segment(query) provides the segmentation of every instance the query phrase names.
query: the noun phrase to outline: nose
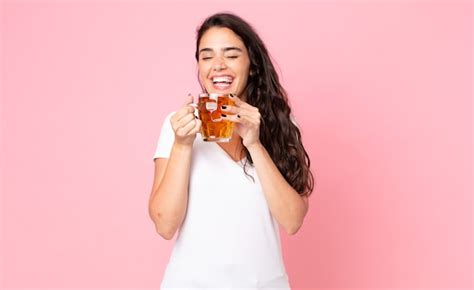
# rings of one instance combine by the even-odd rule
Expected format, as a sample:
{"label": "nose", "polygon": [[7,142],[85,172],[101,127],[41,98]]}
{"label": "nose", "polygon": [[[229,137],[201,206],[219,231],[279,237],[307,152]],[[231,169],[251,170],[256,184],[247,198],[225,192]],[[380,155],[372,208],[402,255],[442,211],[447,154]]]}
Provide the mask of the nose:
{"label": "nose", "polygon": [[224,59],[221,57],[215,57],[215,60],[213,64],[213,69],[217,71],[219,71],[225,69],[226,67]]}

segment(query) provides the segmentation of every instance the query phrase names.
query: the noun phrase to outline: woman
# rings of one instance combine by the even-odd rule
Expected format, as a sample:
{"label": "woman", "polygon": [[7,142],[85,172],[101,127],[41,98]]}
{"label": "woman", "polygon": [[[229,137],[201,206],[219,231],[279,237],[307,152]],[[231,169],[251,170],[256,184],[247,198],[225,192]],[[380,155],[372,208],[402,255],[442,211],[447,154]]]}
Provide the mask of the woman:
{"label": "woman", "polygon": [[310,168],[310,160],[301,142],[300,131],[292,119],[285,91],[280,85],[278,77],[264,44],[251,26],[238,16],[227,13],[218,13],[207,18],[197,31],[196,56],[200,85],[205,92],[234,93],[235,106],[223,107],[223,118],[235,122],[233,136],[228,143],[204,142],[195,136],[201,130],[201,121],[195,117],[192,95],[181,109],[168,115],[163,125],[155,154],[155,177],[149,203],[149,213],[159,234],[169,241],[180,228],[160,289],[179,287],[187,289],[225,288],[268,289],[290,289],[281,253],[279,230],[280,224],[288,234],[295,234],[301,226],[308,209],[308,197],[312,192],[314,183]]}

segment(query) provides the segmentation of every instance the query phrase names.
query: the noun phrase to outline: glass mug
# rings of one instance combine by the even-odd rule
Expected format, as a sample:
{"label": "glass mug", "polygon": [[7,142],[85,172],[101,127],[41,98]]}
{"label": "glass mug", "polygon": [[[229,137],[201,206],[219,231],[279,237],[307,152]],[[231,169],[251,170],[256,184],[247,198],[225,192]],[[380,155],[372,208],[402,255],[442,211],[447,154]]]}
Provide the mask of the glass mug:
{"label": "glass mug", "polygon": [[230,141],[233,133],[234,122],[223,120],[221,114],[229,114],[226,112],[221,112],[221,105],[235,105],[235,101],[229,96],[233,94],[207,93],[201,93],[197,104],[192,105],[198,109],[199,118],[202,122],[201,133],[203,141],[214,142],[226,142]]}

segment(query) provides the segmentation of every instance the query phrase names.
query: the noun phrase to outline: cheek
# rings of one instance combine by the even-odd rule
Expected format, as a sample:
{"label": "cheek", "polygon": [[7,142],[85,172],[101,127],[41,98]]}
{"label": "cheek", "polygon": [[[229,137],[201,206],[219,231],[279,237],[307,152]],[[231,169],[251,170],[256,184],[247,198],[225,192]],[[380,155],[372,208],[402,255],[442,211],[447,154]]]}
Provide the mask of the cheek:
{"label": "cheek", "polygon": [[200,68],[199,67],[198,75],[200,80],[203,81],[207,78],[206,75],[205,71],[204,71]]}
{"label": "cheek", "polygon": [[241,68],[241,71],[244,73],[248,73],[250,68],[250,62],[248,60],[244,60],[246,61],[243,61],[239,64]]}
{"label": "cheek", "polygon": [[249,75],[249,67],[244,65],[243,67],[242,65],[240,72],[245,79],[248,79]]}
{"label": "cheek", "polygon": [[201,77],[206,78],[207,74],[208,75],[210,71],[210,66],[206,64],[198,64],[198,68],[199,74]]}
{"label": "cheek", "polygon": [[247,74],[249,71],[249,64],[245,62],[237,62],[239,63],[235,63],[231,66],[234,71],[239,73],[240,74]]}

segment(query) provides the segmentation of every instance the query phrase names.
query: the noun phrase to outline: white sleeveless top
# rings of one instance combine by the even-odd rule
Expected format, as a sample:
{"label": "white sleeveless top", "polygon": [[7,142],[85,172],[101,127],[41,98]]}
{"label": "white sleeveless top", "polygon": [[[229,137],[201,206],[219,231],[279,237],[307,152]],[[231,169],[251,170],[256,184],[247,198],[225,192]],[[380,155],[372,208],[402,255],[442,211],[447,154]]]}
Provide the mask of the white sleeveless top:
{"label": "white sleeveless top", "polygon": [[[199,133],[193,145],[188,201],[186,216],[180,229],[161,284],[161,289],[239,289],[290,289],[289,283],[282,256],[278,223],[269,210],[266,199],[254,167],[247,164],[247,172],[254,177],[255,183],[244,174],[242,162],[236,162],[215,142],[203,142]],[[162,127],[154,158],[169,158],[174,139],[174,133],[171,126],[170,119],[172,112],[166,118]]]}

